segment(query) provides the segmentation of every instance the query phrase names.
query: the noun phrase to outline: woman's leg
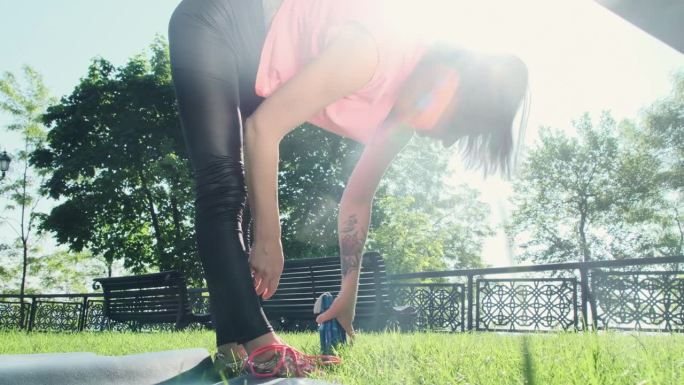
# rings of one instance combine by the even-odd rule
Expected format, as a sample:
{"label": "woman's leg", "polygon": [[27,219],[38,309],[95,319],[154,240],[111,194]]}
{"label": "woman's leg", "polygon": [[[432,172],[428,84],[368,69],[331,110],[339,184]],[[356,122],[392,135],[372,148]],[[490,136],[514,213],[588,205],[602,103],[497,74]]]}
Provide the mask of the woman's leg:
{"label": "woman's leg", "polygon": [[[169,41],[172,74],[184,136],[196,181],[196,212],[195,223],[199,255],[202,262],[210,295],[210,307],[215,323],[217,346],[276,338],[261,308],[255,291],[242,237],[241,219],[246,197],[242,156],[242,135],[238,109],[240,104],[239,91],[241,80],[239,64],[239,45],[232,41],[234,37],[226,24],[230,22],[230,1],[198,0],[183,0],[172,16],[169,26]],[[245,4],[261,2],[246,0]]]}

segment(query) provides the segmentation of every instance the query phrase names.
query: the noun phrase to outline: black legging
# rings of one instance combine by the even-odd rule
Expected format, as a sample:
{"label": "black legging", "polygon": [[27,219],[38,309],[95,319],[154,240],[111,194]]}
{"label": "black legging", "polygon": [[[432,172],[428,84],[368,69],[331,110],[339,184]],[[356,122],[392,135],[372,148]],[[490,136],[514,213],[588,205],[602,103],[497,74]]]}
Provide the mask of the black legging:
{"label": "black legging", "polygon": [[250,242],[242,237],[242,229],[249,229],[248,209],[243,221],[242,215],[246,199],[242,150],[242,120],[252,114],[261,101],[254,91],[255,78],[265,34],[264,17],[261,0],[182,0],[171,17],[168,31],[172,74],[184,136],[196,182],[196,206],[195,225],[199,252],[210,296],[210,308],[215,325],[217,346],[232,342],[243,343],[273,330],[264,314],[254,288],[246,250]]}

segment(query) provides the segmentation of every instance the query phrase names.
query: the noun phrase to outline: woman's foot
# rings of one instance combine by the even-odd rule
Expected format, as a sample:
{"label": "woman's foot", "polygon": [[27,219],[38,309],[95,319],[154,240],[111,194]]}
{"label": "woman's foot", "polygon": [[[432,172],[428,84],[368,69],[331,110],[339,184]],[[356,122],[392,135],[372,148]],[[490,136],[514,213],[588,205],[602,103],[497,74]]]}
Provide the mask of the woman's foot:
{"label": "woman's foot", "polygon": [[[247,342],[244,344],[247,354],[250,354],[254,351],[262,347],[267,345],[278,344],[285,344],[285,342],[281,339],[273,332],[268,333]],[[253,358],[255,362],[266,362],[270,360],[275,356],[275,352],[271,350],[267,350],[255,354]]]}
{"label": "woman's foot", "polygon": [[[264,345],[251,353],[247,360],[246,367],[246,371],[256,377],[304,377],[313,372],[315,368],[313,362],[310,362],[310,357],[285,344]],[[258,361],[253,358],[261,352],[268,352],[272,357],[265,361]]]}
{"label": "woman's foot", "polygon": [[245,371],[257,377],[303,377],[313,372],[320,365],[338,364],[341,362],[339,358],[334,356],[309,356],[299,351],[288,345],[274,333],[268,333],[246,343],[245,347],[249,355],[245,363]]}

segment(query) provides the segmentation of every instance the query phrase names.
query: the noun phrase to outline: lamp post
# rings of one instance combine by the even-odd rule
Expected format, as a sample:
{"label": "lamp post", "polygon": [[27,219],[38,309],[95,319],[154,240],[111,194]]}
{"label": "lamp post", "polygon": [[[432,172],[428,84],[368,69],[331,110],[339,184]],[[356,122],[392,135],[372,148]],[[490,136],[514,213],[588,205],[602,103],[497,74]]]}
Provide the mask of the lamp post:
{"label": "lamp post", "polygon": [[0,154],[0,170],[2,173],[2,177],[1,175],[0,180],[4,179],[6,172],[9,168],[9,166],[11,161],[11,157],[6,153],[8,152],[4,151]]}

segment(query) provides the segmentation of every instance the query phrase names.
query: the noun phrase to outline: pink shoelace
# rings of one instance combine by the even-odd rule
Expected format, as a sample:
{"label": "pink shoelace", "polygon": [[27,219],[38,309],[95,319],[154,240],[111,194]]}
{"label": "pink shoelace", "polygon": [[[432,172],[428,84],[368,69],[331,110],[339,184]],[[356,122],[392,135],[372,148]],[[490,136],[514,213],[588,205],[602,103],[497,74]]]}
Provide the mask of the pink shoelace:
{"label": "pink shoelace", "polygon": [[[287,345],[281,344],[270,344],[258,348],[249,355],[245,363],[249,373],[256,377],[262,378],[269,377],[303,377],[313,372],[321,366],[342,363],[339,357],[328,355],[307,355]],[[269,350],[275,351],[275,355],[272,359],[262,363],[254,362],[254,357]]]}

